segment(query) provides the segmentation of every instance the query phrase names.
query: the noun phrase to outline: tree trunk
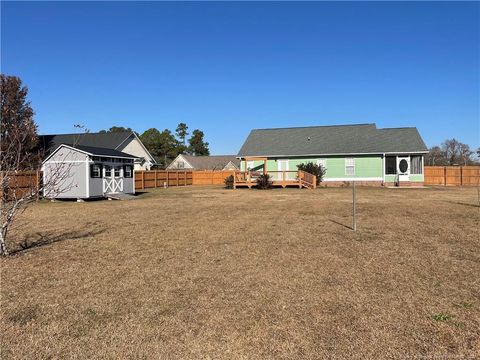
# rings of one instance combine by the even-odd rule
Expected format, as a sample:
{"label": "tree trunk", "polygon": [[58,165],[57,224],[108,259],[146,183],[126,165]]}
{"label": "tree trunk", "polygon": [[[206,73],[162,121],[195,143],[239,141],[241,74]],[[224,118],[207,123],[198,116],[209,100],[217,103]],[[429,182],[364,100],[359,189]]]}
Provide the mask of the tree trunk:
{"label": "tree trunk", "polygon": [[4,232],[3,228],[0,232],[0,256],[6,256],[8,255],[8,251],[6,247]]}

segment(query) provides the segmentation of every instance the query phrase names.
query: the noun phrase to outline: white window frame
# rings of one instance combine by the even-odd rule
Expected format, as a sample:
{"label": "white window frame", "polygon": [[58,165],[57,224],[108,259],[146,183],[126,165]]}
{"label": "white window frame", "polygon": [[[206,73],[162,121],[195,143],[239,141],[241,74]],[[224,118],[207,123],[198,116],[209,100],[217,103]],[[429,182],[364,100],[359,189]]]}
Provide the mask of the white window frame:
{"label": "white window frame", "polygon": [[246,171],[249,171],[255,167],[254,162],[253,160],[249,160],[251,161],[247,161],[247,167]]}
{"label": "white window frame", "polygon": [[326,169],[326,159],[317,159],[316,164],[317,162],[317,166],[321,166],[324,169]]}
{"label": "white window frame", "polygon": [[93,164],[92,171],[92,177],[95,178],[100,178],[102,177],[101,170],[101,166],[98,164]]}
{"label": "white window frame", "polygon": [[126,164],[124,172],[125,171],[124,177],[129,178],[133,177],[132,176],[132,167],[129,165],[127,165]]}
{"label": "white window frame", "polygon": [[[355,158],[345,158],[345,175],[352,176],[356,175],[355,174]],[[353,170],[352,173],[349,173],[349,169],[351,169]]]}
{"label": "white window frame", "polygon": [[106,165],[103,167],[104,171],[104,177],[106,177],[110,178],[112,174],[112,167],[110,165]]}

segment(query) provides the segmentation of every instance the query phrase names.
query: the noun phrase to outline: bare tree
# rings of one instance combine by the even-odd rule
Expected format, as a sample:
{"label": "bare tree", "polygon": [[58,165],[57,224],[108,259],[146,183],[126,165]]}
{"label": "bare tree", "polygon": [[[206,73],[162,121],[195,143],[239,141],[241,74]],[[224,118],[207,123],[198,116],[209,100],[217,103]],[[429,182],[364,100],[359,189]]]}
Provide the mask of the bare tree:
{"label": "bare tree", "polygon": [[473,153],[470,149],[469,145],[460,142],[454,138],[445,140],[442,145],[442,149],[445,155],[448,165],[467,165],[472,161],[471,156]]}
{"label": "bare tree", "polygon": [[467,144],[460,143],[459,146],[459,158],[465,167],[467,165],[471,162],[471,157],[474,153],[475,152],[471,151],[469,145]]}
{"label": "bare tree", "polygon": [[26,97],[29,90],[23,86],[19,78],[1,74],[1,108],[0,131],[0,196],[1,200],[0,211],[0,255],[8,255],[7,241],[9,232],[12,228],[18,215],[27,208],[27,206],[38,199],[39,195],[48,189],[50,196],[54,197],[60,192],[67,191],[69,187],[74,185],[70,179],[72,177],[68,163],[60,161],[51,169],[45,181],[40,182],[38,175],[43,154],[37,145],[37,127],[33,118],[34,113]]}
{"label": "bare tree", "polygon": [[434,147],[430,148],[429,152],[425,157],[425,161],[426,165],[432,166],[445,165],[446,163],[444,152],[442,150],[439,146],[432,146]]}

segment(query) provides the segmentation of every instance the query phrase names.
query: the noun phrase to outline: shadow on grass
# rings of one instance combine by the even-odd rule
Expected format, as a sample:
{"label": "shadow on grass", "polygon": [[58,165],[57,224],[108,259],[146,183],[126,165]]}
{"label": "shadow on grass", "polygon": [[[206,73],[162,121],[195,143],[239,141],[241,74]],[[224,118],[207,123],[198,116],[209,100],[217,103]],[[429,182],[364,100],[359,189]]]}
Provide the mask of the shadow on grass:
{"label": "shadow on grass", "polygon": [[469,207],[480,208],[480,204],[467,203],[454,201],[442,200],[442,202],[451,204],[467,206]]}
{"label": "shadow on grass", "polygon": [[329,219],[330,221],[334,223],[350,230],[353,230],[353,227],[342,223],[332,219]]}
{"label": "shadow on grass", "polygon": [[9,252],[11,255],[18,254],[32,249],[41,247],[66,240],[74,240],[86,238],[90,237],[95,236],[104,232],[104,229],[93,229],[89,230],[79,230],[65,231],[61,233],[57,234],[45,233],[38,232],[33,236],[24,239],[19,245],[19,247]]}

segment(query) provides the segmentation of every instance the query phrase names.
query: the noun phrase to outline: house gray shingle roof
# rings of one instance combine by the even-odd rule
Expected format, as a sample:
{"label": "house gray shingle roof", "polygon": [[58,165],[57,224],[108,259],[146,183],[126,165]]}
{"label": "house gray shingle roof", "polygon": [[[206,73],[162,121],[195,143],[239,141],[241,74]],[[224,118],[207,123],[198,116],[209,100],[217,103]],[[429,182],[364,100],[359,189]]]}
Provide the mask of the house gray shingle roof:
{"label": "house gray shingle roof", "polygon": [[421,152],[428,152],[427,148],[420,135],[415,127],[377,129],[375,124],[359,124],[355,125],[321,126],[265,129],[254,129],[250,133],[237,156],[288,156],[344,154],[369,154]]}
{"label": "house gray shingle roof", "polygon": [[126,132],[118,132],[96,133],[70,134],[61,134],[43,135],[39,136],[39,145],[44,152],[49,153],[62,144],[74,144],[82,146],[87,146],[99,148],[115,149],[133,133],[128,131]]}
{"label": "house gray shingle roof", "polygon": [[234,155],[228,155],[206,156],[202,156],[182,155],[185,159],[191,165],[197,170],[221,170],[230,162],[234,163],[238,169],[240,166],[240,160]]}

